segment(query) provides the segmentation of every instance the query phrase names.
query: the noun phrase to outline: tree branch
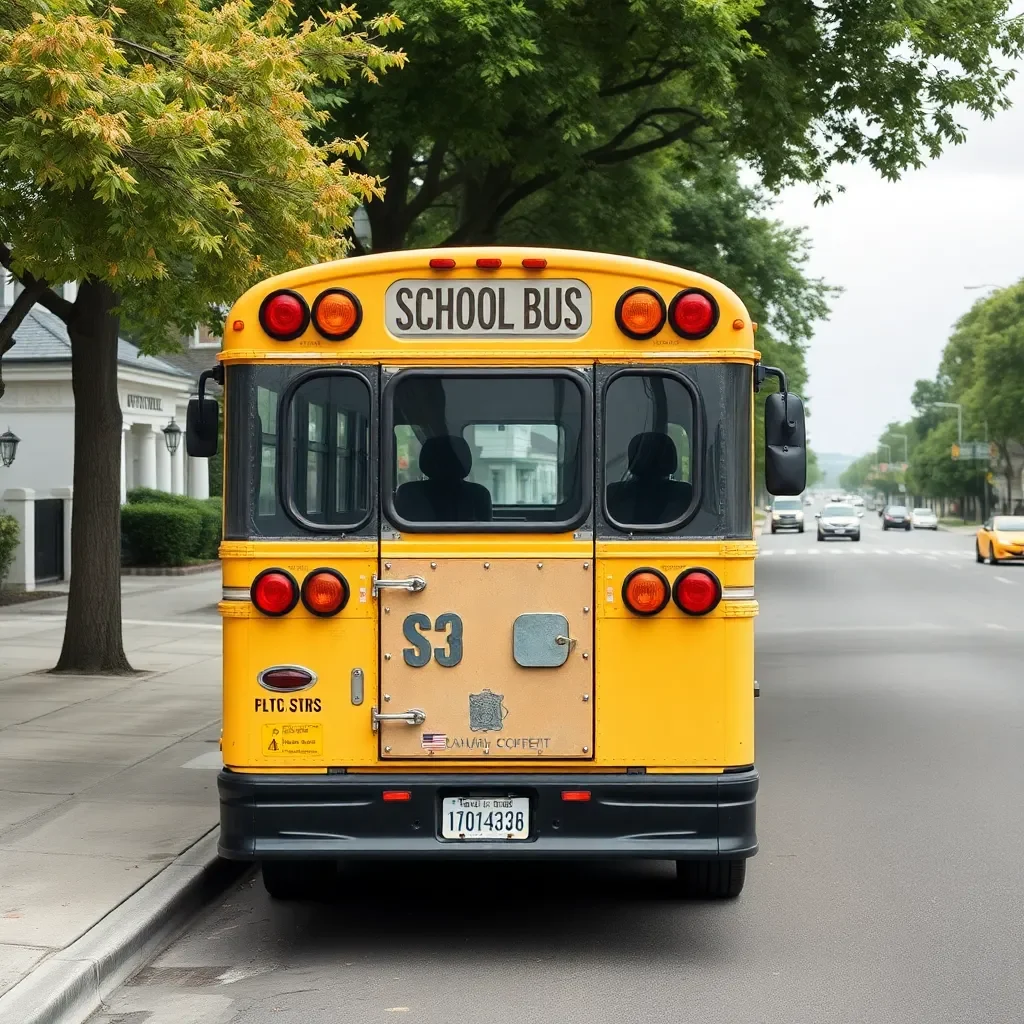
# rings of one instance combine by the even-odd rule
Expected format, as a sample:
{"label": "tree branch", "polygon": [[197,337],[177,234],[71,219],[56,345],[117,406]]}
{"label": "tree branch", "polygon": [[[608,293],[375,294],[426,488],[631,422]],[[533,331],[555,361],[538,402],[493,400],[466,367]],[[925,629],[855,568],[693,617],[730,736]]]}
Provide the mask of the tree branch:
{"label": "tree branch", "polygon": [[[66,324],[72,319],[74,312],[74,305],[52,291],[48,282],[36,278],[30,273],[26,271],[19,275],[12,270],[12,253],[6,245],[0,243],[0,264],[18,280],[26,291],[34,294],[32,305],[37,303],[56,315]],[[23,320],[28,311],[27,308],[19,320]]]}
{"label": "tree branch", "polygon": [[660,84],[677,72],[685,70],[686,64],[681,61],[668,62],[657,72],[651,75],[650,70],[654,65],[653,60],[643,75],[633,79],[600,89],[596,95],[600,98],[608,98],[622,95],[636,90],[653,86]]}

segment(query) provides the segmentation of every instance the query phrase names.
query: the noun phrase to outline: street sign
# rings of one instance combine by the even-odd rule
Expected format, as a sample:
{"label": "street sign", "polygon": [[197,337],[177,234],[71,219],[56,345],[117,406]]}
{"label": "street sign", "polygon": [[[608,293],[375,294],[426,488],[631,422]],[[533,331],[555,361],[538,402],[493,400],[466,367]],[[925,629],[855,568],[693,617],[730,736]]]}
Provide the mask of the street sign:
{"label": "street sign", "polygon": [[987,460],[992,457],[991,452],[991,445],[987,442],[964,442],[960,445],[954,444],[951,447],[951,457],[955,460]]}

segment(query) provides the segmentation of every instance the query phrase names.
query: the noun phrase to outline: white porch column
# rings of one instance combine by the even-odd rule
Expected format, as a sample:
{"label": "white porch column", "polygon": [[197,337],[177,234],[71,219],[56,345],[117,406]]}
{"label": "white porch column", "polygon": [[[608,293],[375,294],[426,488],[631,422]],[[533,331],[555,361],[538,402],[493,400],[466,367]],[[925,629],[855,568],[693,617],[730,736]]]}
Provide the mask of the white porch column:
{"label": "white porch column", "polygon": [[188,460],[188,495],[194,498],[205,499],[209,497],[209,485],[208,460],[204,458],[190,458]]}
{"label": "white porch column", "polygon": [[57,488],[52,491],[53,496],[63,499],[63,580],[68,581],[71,577],[71,527],[73,511],[73,487]]}
{"label": "white porch column", "polygon": [[144,424],[138,438],[140,445],[140,479],[136,482],[137,486],[154,489],[157,487],[156,453],[156,434],[151,424]]}
{"label": "white porch column", "polygon": [[121,436],[121,452],[120,475],[120,500],[122,505],[126,503],[127,487],[127,448],[129,437],[130,425],[122,425]]}
{"label": "white porch column", "polygon": [[158,489],[167,492],[171,491],[171,458],[162,431],[154,430],[156,453],[156,476]]}
{"label": "white porch column", "polygon": [[171,492],[175,494],[185,495],[184,472],[185,444],[185,439],[183,434],[177,449],[171,457]]}
{"label": "white porch column", "polygon": [[3,493],[3,505],[6,512],[17,520],[19,527],[19,543],[5,585],[18,590],[35,591],[35,566],[34,562],[35,546],[34,532],[35,522],[35,490],[27,488],[10,488]]}

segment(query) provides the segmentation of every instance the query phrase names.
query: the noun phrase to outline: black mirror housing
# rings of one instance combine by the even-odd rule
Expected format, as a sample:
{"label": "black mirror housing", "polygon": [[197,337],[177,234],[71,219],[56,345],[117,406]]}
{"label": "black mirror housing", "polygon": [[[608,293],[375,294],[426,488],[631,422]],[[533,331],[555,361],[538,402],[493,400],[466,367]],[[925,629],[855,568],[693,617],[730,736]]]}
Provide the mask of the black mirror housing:
{"label": "black mirror housing", "polygon": [[802,400],[793,393],[776,393],[766,396],[764,413],[765,435],[765,482],[767,491],[774,496],[798,496],[806,489],[806,475],[807,459],[804,412]]}
{"label": "black mirror housing", "polygon": [[216,398],[193,398],[188,402],[186,421],[186,449],[189,456],[195,458],[209,458],[216,455],[218,447],[219,419],[219,407]]}

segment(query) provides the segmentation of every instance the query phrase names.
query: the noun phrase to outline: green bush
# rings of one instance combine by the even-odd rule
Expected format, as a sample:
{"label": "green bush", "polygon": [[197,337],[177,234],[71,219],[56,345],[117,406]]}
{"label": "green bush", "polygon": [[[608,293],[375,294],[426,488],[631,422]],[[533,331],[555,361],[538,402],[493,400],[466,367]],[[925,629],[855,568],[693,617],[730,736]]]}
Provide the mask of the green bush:
{"label": "green bush", "polygon": [[133,564],[149,566],[178,566],[188,564],[199,548],[203,532],[203,517],[199,509],[175,503],[136,503],[123,506],[121,512],[122,533],[128,556]]}
{"label": "green bush", "polygon": [[195,547],[189,554],[190,559],[213,560],[218,557],[218,549],[221,538],[221,498],[212,497],[204,500],[148,488],[138,487],[128,492],[128,507],[139,507],[147,505],[162,505],[193,509],[199,514],[201,522],[200,534]]}
{"label": "green bush", "polygon": [[15,518],[5,513],[0,513],[0,586],[4,582],[12,564],[19,541],[19,524]]}

